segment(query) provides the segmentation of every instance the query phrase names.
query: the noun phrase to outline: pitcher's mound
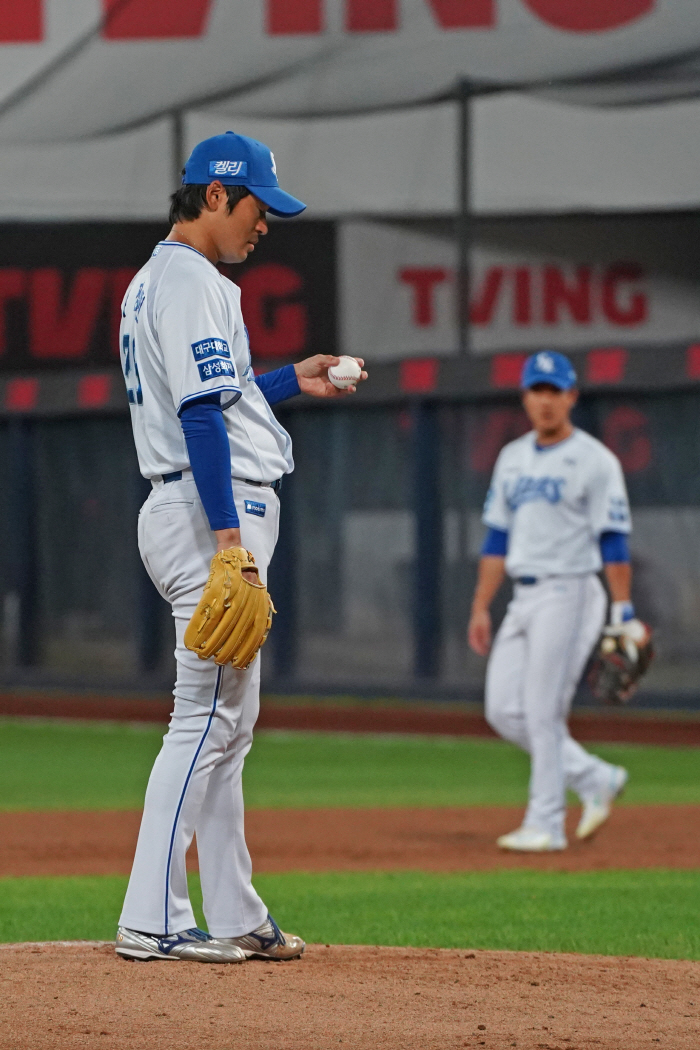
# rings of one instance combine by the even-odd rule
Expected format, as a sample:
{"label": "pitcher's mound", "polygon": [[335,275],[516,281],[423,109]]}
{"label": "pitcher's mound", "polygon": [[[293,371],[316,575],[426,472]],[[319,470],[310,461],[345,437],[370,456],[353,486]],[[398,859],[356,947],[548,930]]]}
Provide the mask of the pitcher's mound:
{"label": "pitcher's mound", "polygon": [[0,949],[0,1049],[14,1050],[72,1050],[78,1048],[132,1050],[322,1050],[342,1046],[350,1050],[447,1050],[465,1047],[536,1050],[697,1050],[700,1040],[700,963],[533,953],[332,946],[310,946],[301,961],[284,964],[253,962],[228,966],[173,962],[129,963],[116,958],[111,944],[8,945]]}

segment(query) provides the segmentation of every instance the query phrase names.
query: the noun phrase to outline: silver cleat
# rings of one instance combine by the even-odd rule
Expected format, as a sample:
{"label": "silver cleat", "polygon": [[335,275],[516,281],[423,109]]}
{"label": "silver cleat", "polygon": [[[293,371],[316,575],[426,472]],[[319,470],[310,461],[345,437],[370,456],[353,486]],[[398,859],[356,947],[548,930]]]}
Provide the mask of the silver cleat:
{"label": "silver cleat", "polygon": [[247,957],[246,953],[232,941],[216,939],[198,928],[194,928],[166,936],[158,936],[133,930],[119,926],[115,946],[116,953],[125,959],[140,960],[160,959],[209,963],[243,963]]}
{"label": "silver cleat", "polygon": [[306,946],[304,941],[298,936],[282,933],[272,916],[268,914],[266,921],[254,931],[244,936],[233,938],[221,938],[219,943],[235,946],[242,950],[247,958],[254,958],[284,961],[300,957],[303,953]]}

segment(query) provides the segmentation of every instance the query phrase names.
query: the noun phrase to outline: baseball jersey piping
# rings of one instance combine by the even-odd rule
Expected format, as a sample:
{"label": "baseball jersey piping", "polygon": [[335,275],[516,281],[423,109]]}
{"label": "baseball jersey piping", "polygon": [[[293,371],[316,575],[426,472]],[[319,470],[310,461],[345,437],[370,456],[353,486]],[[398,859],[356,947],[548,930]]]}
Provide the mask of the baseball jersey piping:
{"label": "baseball jersey piping", "polygon": [[210,730],[219,697],[223,671],[223,667],[218,667],[212,707],[206,726],[190,766],[179,800],[172,828],[166,870],[165,893],[165,921],[164,936],[169,935],[169,888],[171,864],[176,832],[179,818],[191,777],[203,746]]}
{"label": "baseball jersey piping", "polygon": [[571,434],[557,442],[550,445],[542,446],[537,441],[536,434],[534,437],[534,447],[536,452],[546,452],[560,448],[562,446],[567,442],[573,439],[578,434],[578,428],[574,428]]}
{"label": "baseball jersey piping", "polygon": [[176,246],[185,248],[194,252],[203,258],[208,262],[210,262],[204,254],[191,246],[182,242],[170,241],[159,241],[158,244],[160,246]]}
{"label": "baseball jersey piping", "polygon": [[200,399],[212,394],[223,393],[230,393],[236,396],[224,406],[222,404],[222,409],[230,407],[238,400],[242,393],[240,387],[225,386],[208,390],[204,392],[196,392],[183,398],[178,408],[178,416],[184,405],[191,401]]}

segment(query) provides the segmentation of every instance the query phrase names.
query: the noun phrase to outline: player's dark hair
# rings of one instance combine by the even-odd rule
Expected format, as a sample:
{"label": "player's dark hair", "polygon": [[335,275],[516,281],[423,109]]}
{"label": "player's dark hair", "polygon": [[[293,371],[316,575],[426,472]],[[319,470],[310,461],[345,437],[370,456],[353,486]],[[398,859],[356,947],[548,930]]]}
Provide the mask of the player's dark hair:
{"label": "player's dark hair", "polygon": [[[175,222],[192,221],[198,218],[206,203],[206,193],[208,188],[207,184],[184,184],[171,195],[170,202],[169,222],[172,226]],[[229,185],[224,187],[228,198],[227,209],[230,214],[239,201],[250,194],[248,187],[237,185]]]}

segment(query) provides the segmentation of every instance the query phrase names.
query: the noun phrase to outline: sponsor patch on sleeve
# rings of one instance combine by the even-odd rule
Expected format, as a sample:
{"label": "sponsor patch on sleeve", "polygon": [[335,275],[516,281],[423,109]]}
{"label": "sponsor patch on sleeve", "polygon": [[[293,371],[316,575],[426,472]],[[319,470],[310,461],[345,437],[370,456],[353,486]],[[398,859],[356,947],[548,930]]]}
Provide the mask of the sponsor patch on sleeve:
{"label": "sponsor patch on sleeve", "polygon": [[265,516],[266,508],[266,504],[246,499],[244,502],[245,506],[245,512],[256,516],[263,517]]}
{"label": "sponsor patch on sleeve", "polygon": [[197,365],[201,381],[205,382],[211,379],[223,376],[227,376],[235,379],[236,375],[235,368],[232,362],[219,359],[214,359]]}
{"label": "sponsor patch on sleeve", "polygon": [[219,338],[214,337],[202,340],[191,345],[192,350],[195,361],[199,362],[211,358],[218,357],[230,359],[231,355],[229,346],[226,340]]}

